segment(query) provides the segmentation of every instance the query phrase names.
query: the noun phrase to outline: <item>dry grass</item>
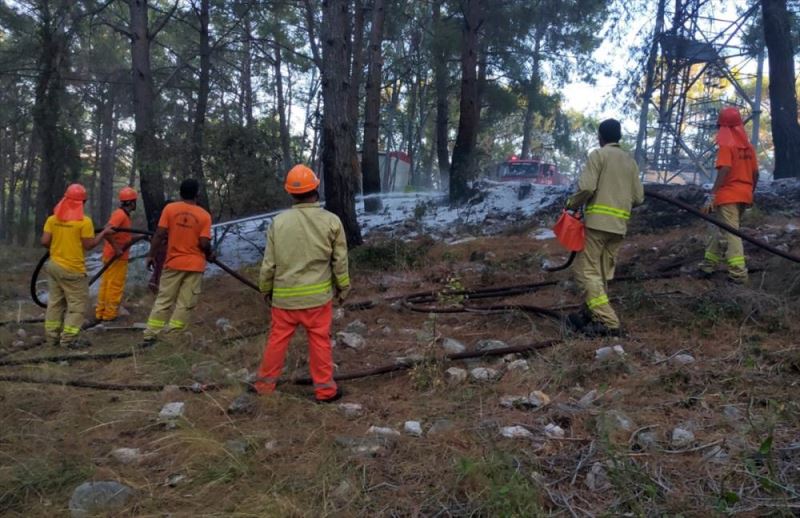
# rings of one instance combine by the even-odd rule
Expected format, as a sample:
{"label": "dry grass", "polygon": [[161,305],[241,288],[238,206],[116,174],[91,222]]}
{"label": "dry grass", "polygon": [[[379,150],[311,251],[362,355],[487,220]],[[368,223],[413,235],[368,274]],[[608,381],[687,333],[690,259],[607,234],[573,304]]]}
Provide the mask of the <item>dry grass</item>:
{"label": "dry grass", "polygon": [[[796,399],[800,359],[796,294],[783,279],[798,274],[775,268],[758,281],[763,291],[726,287],[723,282],[684,278],[613,285],[611,292],[631,336],[615,340],[568,338],[560,346],[529,356],[530,371],[506,373],[498,383],[446,386],[436,344],[415,335],[430,317],[392,309],[387,303],[370,310],[348,314],[335,331],[357,317],[369,326],[369,347],[364,351],[336,349],[334,358],[341,372],[389,363],[396,357],[422,353],[430,360],[410,372],[348,382],[346,401],[362,403],[365,415],[348,421],[338,409],[308,403],[309,388],[284,385],[274,397],[260,398],[255,416],[230,417],[223,410],[242,390],[233,382],[224,390],[202,394],[102,392],[54,386],[3,384],[0,400],[0,514],[11,516],[63,516],[72,489],[83,480],[118,479],[139,491],[131,516],[264,516],[437,515],[442,516],[631,515],[770,514],[791,516],[800,503],[799,447],[800,411]],[[207,281],[188,341],[117,361],[19,367],[0,371],[132,383],[191,384],[199,363],[218,362],[211,375],[225,381],[225,372],[257,367],[264,336],[230,339],[267,326],[266,312],[258,296],[226,278]],[[554,245],[515,234],[451,245],[420,243],[370,267],[371,251],[360,252],[362,269],[355,270],[355,300],[378,298],[456,283],[471,287],[541,281],[538,258],[559,255]],[[437,315],[434,330],[472,345],[483,337],[521,344],[561,335],[558,325],[518,313]],[[699,257],[700,241],[688,237],[703,232],[699,227],[653,236],[633,236],[622,252],[620,273],[648,273],[681,258]],[[335,444],[335,436],[364,437],[370,424],[401,429],[405,420],[421,420],[425,429],[442,417],[453,422],[453,430],[420,438],[403,437],[378,457],[362,458]],[[536,411],[500,408],[498,398],[506,394],[525,394],[540,389],[553,398],[550,405]],[[552,307],[576,302],[575,295],[560,287],[512,299]],[[98,351],[126,350],[138,335],[108,332],[92,334]],[[155,419],[163,403],[183,399],[188,411],[172,430]],[[669,433],[677,425],[691,427],[697,442],[683,452],[670,452]],[[304,334],[297,334],[284,372],[306,373]],[[120,465],[109,456],[116,447],[140,448],[145,457],[140,464]],[[594,360],[595,348],[618,343],[625,347],[626,357],[603,364]],[[499,426],[522,425],[535,432],[534,440],[501,440]],[[606,472],[608,488],[594,491],[586,486],[586,476],[595,464]],[[653,432],[659,447],[641,450],[634,430]],[[151,300],[148,296],[129,304],[134,320],[143,320]],[[564,440],[547,439],[541,430],[550,422],[567,430]],[[698,359],[693,365],[679,366],[666,359],[684,350]],[[598,391],[598,400],[585,410],[574,403],[590,389]],[[631,419],[634,431],[612,426],[615,411]],[[214,324],[221,317],[229,318],[234,329],[224,334]],[[0,328],[0,342],[5,349],[16,328]],[[55,352],[42,347],[13,355],[17,358]],[[707,460],[717,447],[728,457],[723,463]],[[175,473],[187,477],[174,488],[164,482]],[[245,441],[247,453],[237,453],[230,440]],[[17,275],[14,289],[24,293],[24,274]],[[739,417],[726,416],[725,407],[735,408]],[[481,363],[498,366],[502,358]],[[15,312],[4,304],[5,317]],[[766,260],[757,253],[751,262]]]}

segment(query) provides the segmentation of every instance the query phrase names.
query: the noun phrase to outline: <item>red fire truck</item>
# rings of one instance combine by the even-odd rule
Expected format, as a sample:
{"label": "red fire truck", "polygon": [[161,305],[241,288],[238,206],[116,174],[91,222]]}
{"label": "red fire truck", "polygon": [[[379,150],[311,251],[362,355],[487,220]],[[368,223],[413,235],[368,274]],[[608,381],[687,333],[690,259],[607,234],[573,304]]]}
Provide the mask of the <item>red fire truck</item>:
{"label": "red fire truck", "polygon": [[496,178],[500,181],[514,181],[545,185],[556,185],[569,184],[568,180],[559,173],[556,164],[547,162],[538,157],[534,157],[530,159],[520,159],[512,155],[509,159],[499,164],[496,169]]}

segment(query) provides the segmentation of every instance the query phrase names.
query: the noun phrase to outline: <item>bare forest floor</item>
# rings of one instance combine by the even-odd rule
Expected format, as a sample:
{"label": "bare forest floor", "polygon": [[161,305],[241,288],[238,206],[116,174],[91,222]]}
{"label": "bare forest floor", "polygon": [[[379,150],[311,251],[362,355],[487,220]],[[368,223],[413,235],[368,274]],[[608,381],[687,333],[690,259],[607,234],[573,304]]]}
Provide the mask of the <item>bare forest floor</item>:
{"label": "bare forest floor", "polygon": [[[333,327],[338,332],[357,319],[366,324],[366,345],[361,351],[336,346],[335,360],[341,373],[395,362],[395,357],[423,354],[429,361],[409,371],[344,382],[345,402],[362,404],[362,413],[348,418],[340,407],[315,405],[308,400],[311,388],[284,383],[274,396],[258,398],[253,414],[229,415],[225,410],[243,389],[232,377],[242,369],[253,371],[259,363],[269,316],[259,296],[226,276],[208,279],[187,341],[138,352],[133,357],[103,362],[66,362],[0,368],[0,374],[126,383],[189,385],[196,381],[227,384],[222,389],[199,394],[168,388],[158,392],[104,391],[54,385],[0,382],[0,514],[7,516],[69,516],[68,503],[75,487],[87,480],[117,480],[137,491],[120,516],[388,516],[695,515],[732,513],[792,515],[800,508],[799,304],[800,267],[748,248],[750,267],[765,270],[754,274],[749,289],[727,284],[723,273],[707,281],[688,275],[701,255],[705,226],[695,225],[657,234],[632,234],[621,254],[617,275],[676,274],[668,279],[612,283],[610,293],[630,335],[621,339],[590,339],[566,334],[559,323],[521,312],[427,315],[393,307],[385,297],[431,289],[506,286],[556,278],[565,283],[501,301],[555,307],[579,303],[565,272],[546,274],[539,270],[541,258],[561,259],[555,242],[531,238],[533,227],[453,245],[424,241],[372,242],[353,253],[351,272],[355,287],[351,301],[378,301],[374,309],[347,312]],[[480,339],[496,339],[515,345],[562,337],[560,344],[524,357],[530,370],[507,370],[510,357],[446,364],[439,343],[430,336],[457,338],[471,350]],[[3,320],[15,319],[37,252],[4,251]],[[92,352],[130,351],[140,338],[139,331],[91,331]],[[16,325],[0,327],[0,360],[66,353],[40,346],[21,351]],[[420,421],[425,434],[369,443],[375,448],[353,449],[373,425],[401,431],[406,420]],[[497,382],[451,382],[444,374],[451,367],[493,367],[503,374]],[[153,296],[139,288],[128,291],[123,325],[145,320]],[[796,232],[781,232],[788,220],[763,216],[757,225],[797,254],[800,250]],[[503,395],[526,395],[536,389],[549,395],[550,403],[538,409],[505,408],[499,404]],[[307,374],[303,332],[293,342],[284,374]],[[185,414],[171,425],[158,420],[159,409],[170,401],[185,401]],[[110,455],[115,448],[139,448],[141,457],[125,465]],[[625,353],[604,361],[594,359],[597,348],[621,344]],[[532,434],[520,440],[501,437],[500,428],[519,424]],[[43,330],[37,325],[23,325],[26,345]],[[564,438],[551,438],[543,432],[550,423],[563,428]],[[690,431],[694,438],[673,442],[674,428]],[[23,318],[42,315],[28,303],[21,305]],[[690,355],[695,362],[684,364],[675,359],[678,354]]]}

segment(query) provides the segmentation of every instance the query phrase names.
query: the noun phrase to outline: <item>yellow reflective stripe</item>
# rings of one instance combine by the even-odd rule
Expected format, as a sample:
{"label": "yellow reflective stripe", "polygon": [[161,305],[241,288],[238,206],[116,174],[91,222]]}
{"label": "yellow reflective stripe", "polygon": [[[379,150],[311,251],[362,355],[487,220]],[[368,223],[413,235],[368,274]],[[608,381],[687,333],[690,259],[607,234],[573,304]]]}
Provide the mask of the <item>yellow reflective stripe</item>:
{"label": "yellow reflective stripe", "polygon": [[165,325],[165,321],[156,319],[148,319],[147,323],[148,327],[155,328],[163,328]]}
{"label": "yellow reflective stripe", "polygon": [[186,323],[182,321],[176,320],[175,321],[174,319],[169,321],[169,325],[171,328],[178,329],[182,329],[186,327]]}
{"label": "yellow reflective stripe", "polygon": [[727,263],[731,266],[744,266],[746,262],[744,256],[734,256],[736,257],[731,257],[727,259]]}
{"label": "yellow reflective stripe", "polygon": [[349,274],[345,274],[336,278],[336,282],[338,286],[343,287],[349,286],[350,282]]}
{"label": "yellow reflective stripe", "polygon": [[706,251],[704,255],[705,260],[715,263],[717,263],[720,261],[720,257],[718,255],[708,251]]}
{"label": "yellow reflective stripe", "polygon": [[66,334],[77,335],[80,331],[80,327],[72,326],[68,326],[64,325],[63,332]]}
{"label": "yellow reflective stripe", "polygon": [[603,295],[587,300],[587,305],[590,309],[594,309],[600,306],[604,305],[609,304],[609,299],[607,295]]}
{"label": "yellow reflective stripe", "polygon": [[329,291],[332,287],[332,281],[329,280],[322,283],[295,287],[281,288],[273,288],[273,296],[276,298],[285,298],[303,296],[325,293]]}
{"label": "yellow reflective stripe", "polygon": [[46,331],[47,330],[53,330],[58,329],[61,327],[62,323],[61,321],[45,321],[44,323]]}
{"label": "yellow reflective stripe", "polygon": [[607,215],[618,218],[626,220],[630,218],[630,212],[620,209],[613,207],[600,204],[595,204],[587,207],[586,214],[600,214]]}

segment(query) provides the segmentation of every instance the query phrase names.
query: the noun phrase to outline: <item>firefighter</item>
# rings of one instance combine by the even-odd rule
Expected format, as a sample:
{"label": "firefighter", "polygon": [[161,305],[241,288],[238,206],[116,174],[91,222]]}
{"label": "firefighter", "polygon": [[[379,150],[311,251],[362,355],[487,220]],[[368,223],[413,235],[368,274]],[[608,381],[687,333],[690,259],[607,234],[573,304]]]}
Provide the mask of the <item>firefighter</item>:
{"label": "firefighter", "polygon": [[46,219],[40,244],[49,249],[50,257],[46,267],[49,277],[47,307],[45,317],[45,331],[49,345],[75,348],[89,346],[89,342],[79,336],[89,304],[89,297],[84,252],[94,248],[113,231],[109,224],[96,236],[91,219],[84,214],[84,205],[87,199],[86,190],[81,184],[75,183],[68,186],[62,199],[55,207],[52,215]]}
{"label": "firefighter", "polygon": [[[119,232],[111,236],[106,236],[102,257],[104,264],[114,261],[103,274],[100,281],[97,303],[95,310],[95,321],[114,321],[118,315],[118,309],[122,298],[125,285],[128,267],[129,252],[128,248],[132,238],[129,232]],[[136,209],[138,196],[136,191],[130,187],[124,187],[119,193],[120,206],[111,215],[108,224],[114,228],[131,228],[131,223],[130,213]]]}
{"label": "firefighter", "polygon": [[293,198],[294,203],[291,209],[275,217],[267,232],[267,243],[259,278],[259,287],[271,309],[271,328],[254,388],[260,395],[273,392],[282,370],[288,345],[298,325],[306,329],[309,342],[309,366],[314,385],[314,400],[318,402],[332,402],[341,398],[342,393],[333,379],[333,363],[330,337],[333,297],[342,303],[350,291],[348,268],[348,251],[342,223],[337,216],[321,208],[317,189],[320,183],[313,171],[304,165],[296,165],[288,173],[284,187]]}
{"label": "firefighter", "polygon": [[[754,192],[757,186],[759,178],[758,166],[755,151],[746,134],[740,113],[736,107],[726,107],[719,113],[717,138],[718,152],[716,162],[717,176],[704,212],[716,212],[722,221],[735,228],[739,229],[741,216],[747,207],[752,206]],[[747,284],[748,274],[742,241],[739,237],[715,227],[714,232],[710,237],[700,268],[701,273],[710,276],[724,257],[727,264],[729,280],[739,284]]]}
{"label": "firefighter", "polygon": [[620,147],[621,125],[617,120],[607,119],[600,124],[598,133],[600,148],[591,152],[586,165],[578,181],[578,190],[567,202],[567,209],[578,210],[584,206],[586,232],[585,247],[578,255],[573,266],[573,270],[576,282],[584,294],[586,304],[582,311],[569,315],[569,323],[572,328],[590,335],[619,335],[621,331],[619,318],[610,304],[606,289],[607,282],[613,278],[617,255],[626,233],[631,208],[644,203],[644,193],[636,163],[630,155]]}
{"label": "firefighter", "polygon": [[147,327],[144,333],[144,341],[153,341],[165,330],[169,336],[179,333],[187,327],[190,315],[197,303],[201,289],[201,283],[207,260],[214,260],[211,245],[211,215],[198,205],[196,200],[199,190],[199,182],[194,179],[185,179],[180,186],[180,194],[182,201],[170,203],[163,208],[147,259],[147,267],[152,269],[160,250],[166,243],[167,251],[157,296],[147,322]]}

